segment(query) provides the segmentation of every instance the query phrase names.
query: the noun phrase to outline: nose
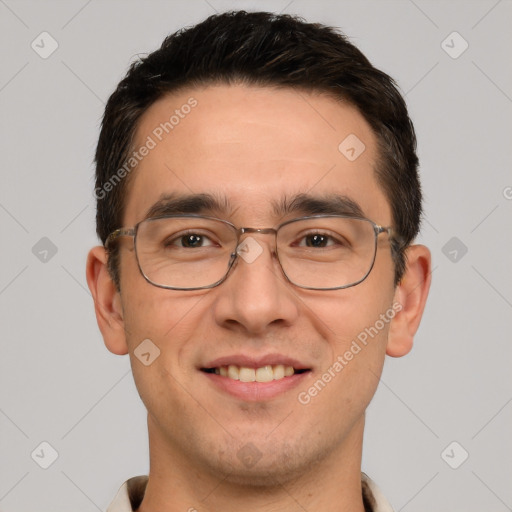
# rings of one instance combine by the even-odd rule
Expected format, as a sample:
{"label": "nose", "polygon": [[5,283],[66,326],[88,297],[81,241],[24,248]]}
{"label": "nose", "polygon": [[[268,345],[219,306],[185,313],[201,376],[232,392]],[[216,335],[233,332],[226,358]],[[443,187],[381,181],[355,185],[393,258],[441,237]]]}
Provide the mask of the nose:
{"label": "nose", "polygon": [[240,243],[237,250],[237,259],[227,278],[218,288],[218,297],[214,305],[214,314],[218,324],[230,329],[253,335],[261,335],[270,329],[292,325],[299,315],[296,293],[293,289],[293,285],[286,280],[270,242],[265,235],[259,234],[245,237]]}

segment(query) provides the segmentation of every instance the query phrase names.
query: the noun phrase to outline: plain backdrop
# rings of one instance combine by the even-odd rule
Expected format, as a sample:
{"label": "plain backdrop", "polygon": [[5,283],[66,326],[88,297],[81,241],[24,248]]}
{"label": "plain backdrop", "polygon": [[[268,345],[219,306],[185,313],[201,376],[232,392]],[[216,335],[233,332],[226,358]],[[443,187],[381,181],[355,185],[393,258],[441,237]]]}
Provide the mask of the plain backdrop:
{"label": "plain backdrop", "polygon": [[425,217],[420,241],[432,248],[434,272],[429,303],[412,352],[406,358],[387,360],[379,389],[367,413],[363,468],[378,484],[398,512],[496,512],[512,510],[512,421],[511,342],[512,274],[510,270],[512,195],[512,70],[510,64],[512,8],[511,1],[325,1],[278,0],[270,1],[197,0],[177,1],[40,1],[0,0],[0,37],[2,52],[0,71],[0,230],[0,309],[1,321],[0,382],[0,511],[104,511],[124,479],[149,471],[145,411],[134,385],[127,356],[114,356],[106,350],[99,332],[85,278],[85,260],[88,249],[96,243],[93,155],[105,102],[136,56],[156,49],[167,34],[216,12],[238,8],[291,13],[341,28],[374,64],[395,78],[405,96],[417,131],[425,200]]}

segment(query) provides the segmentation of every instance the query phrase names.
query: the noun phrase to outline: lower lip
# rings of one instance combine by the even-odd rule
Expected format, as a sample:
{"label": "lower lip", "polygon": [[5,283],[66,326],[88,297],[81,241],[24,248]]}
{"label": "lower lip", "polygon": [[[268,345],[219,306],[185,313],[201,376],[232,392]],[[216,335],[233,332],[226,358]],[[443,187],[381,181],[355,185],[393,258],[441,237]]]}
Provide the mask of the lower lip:
{"label": "lower lip", "polygon": [[268,382],[244,382],[215,374],[202,372],[214,385],[222,391],[242,400],[256,402],[274,398],[294,388],[300,384],[306,376],[310,374],[310,371],[301,373]]}

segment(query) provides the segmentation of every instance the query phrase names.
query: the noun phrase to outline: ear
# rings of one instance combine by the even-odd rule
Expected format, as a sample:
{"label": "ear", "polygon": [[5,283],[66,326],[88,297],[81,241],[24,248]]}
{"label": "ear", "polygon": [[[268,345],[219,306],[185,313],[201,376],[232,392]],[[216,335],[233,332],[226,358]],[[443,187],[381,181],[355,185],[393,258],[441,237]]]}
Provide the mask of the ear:
{"label": "ear", "polygon": [[406,269],[402,279],[395,289],[394,304],[400,305],[402,309],[396,308],[397,312],[390,324],[386,354],[393,357],[400,357],[406,355],[412,348],[414,336],[419,326],[425,306],[431,282],[431,255],[428,248],[422,245],[412,245],[406,251]]}
{"label": "ear", "polygon": [[91,249],[88,254],[86,266],[86,276],[88,285],[94,301],[96,317],[99,328],[103,336],[104,342],[109,351],[118,355],[123,355],[128,353],[128,347],[126,341],[122,307],[120,294],[117,290],[114,283],[111,278],[107,269],[107,256],[105,248],[100,245]]}

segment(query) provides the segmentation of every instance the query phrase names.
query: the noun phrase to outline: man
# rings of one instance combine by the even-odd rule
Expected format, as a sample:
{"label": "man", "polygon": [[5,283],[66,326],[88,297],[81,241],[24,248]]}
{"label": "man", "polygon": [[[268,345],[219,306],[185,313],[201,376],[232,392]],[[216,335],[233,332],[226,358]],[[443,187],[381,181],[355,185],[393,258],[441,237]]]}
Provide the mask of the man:
{"label": "man", "polygon": [[376,390],[386,354],[397,357],[409,352],[423,311],[430,283],[430,253],[426,247],[411,244],[418,232],[421,204],[414,131],[403,100],[388,76],[374,68],[358,50],[333,29],[274,14],[233,12],[213,16],[196,26],[169,36],[158,50],[133,65],[107,103],[96,155],[97,232],[104,245],[89,251],[86,277],[94,300],[98,323],[108,349],[115,354],[130,354],[135,383],[148,412],[151,474],[124,483],[108,511],[172,512],[177,511],[388,511],[392,508],[368,477],[360,472],[365,410]]}

